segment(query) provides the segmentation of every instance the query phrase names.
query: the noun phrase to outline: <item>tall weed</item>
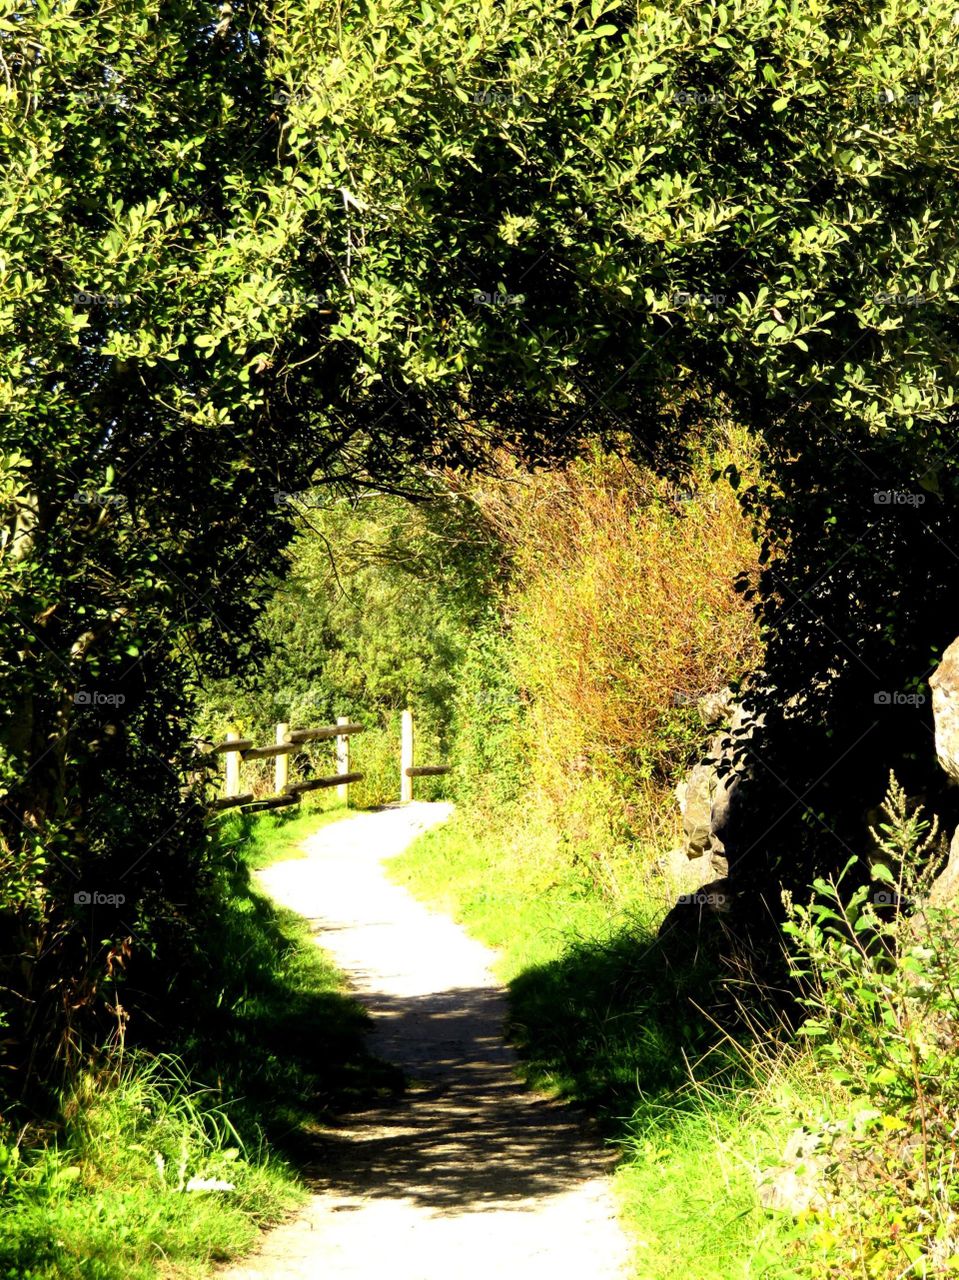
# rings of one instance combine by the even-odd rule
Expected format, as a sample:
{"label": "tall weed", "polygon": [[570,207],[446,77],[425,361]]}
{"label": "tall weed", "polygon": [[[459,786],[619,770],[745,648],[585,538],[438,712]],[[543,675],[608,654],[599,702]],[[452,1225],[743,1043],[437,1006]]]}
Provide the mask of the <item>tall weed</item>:
{"label": "tall weed", "polygon": [[801,1032],[813,1045],[819,1070],[847,1093],[852,1120],[833,1126],[821,1136],[828,1177],[815,1275],[826,1277],[952,1276],[959,1270],[959,1179],[956,1166],[959,1125],[959,917],[954,909],[931,901],[928,890],[938,866],[936,825],[913,806],[893,777],[884,807],[869,881],[850,887],[852,862],[841,876],[815,881],[812,901],[796,905],[786,894],[793,977],[801,983],[808,1015]]}

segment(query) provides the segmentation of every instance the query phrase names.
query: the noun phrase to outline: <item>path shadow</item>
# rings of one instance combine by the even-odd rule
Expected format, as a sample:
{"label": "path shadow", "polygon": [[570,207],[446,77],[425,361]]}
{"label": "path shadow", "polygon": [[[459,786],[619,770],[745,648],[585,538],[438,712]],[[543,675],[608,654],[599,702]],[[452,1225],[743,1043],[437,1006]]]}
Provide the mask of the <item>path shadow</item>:
{"label": "path shadow", "polygon": [[[604,940],[572,944],[559,959],[526,970],[512,982],[509,993],[482,986],[405,996],[365,991],[361,999],[373,1022],[367,1047],[379,1058],[403,1069],[407,1091],[388,1100],[366,1097],[344,1103],[324,1130],[301,1134],[294,1159],[313,1189],[343,1197],[342,1212],[364,1199],[407,1199],[441,1214],[499,1208],[531,1198],[553,1196],[608,1171],[641,1117],[690,1104],[689,1065],[709,1052],[711,1074],[735,1087],[742,1060],[719,1049],[730,1020],[729,973],[722,962],[730,940],[726,927],[705,928],[701,915],[674,923],[667,938],[658,938],[643,927],[622,928]],[[558,1091],[559,1097],[543,1097],[522,1084],[516,1069]],[[504,1030],[518,1046],[523,1062],[505,1041]]]}
{"label": "path shadow", "polygon": [[506,1001],[501,992],[484,988],[464,988],[419,996],[364,995],[364,1003],[374,1018],[376,1052],[401,1065],[409,1078],[406,1094],[389,1106],[359,1109],[335,1118],[330,1129],[313,1135],[300,1154],[300,1166],[313,1188],[356,1198],[410,1199],[437,1212],[475,1211],[561,1192],[606,1171],[616,1155],[606,1151],[584,1113],[561,1102],[533,1094],[516,1079],[514,1056],[500,1036]]}

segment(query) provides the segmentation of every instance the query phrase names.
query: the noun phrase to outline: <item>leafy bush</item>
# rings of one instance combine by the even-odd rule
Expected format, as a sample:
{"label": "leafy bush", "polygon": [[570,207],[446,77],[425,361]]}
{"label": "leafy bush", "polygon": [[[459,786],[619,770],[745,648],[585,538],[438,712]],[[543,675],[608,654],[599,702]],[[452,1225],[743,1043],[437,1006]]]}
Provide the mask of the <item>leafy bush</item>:
{"label": "leafy bush", "polygon": [[525,752],[524,720],[527,706],[511,664],[511,638],[502,617],[496,613],[470,637],[459,671],[451,724],[453,783],[457,800],[478,813],[499,814],[519,802],[528,783],[529,764]]}
{"label": "leafy bush", "polygon": [[[471,690],[467,697],[494,700],[472,710],[472,723],[482,725],[494,708],[502,732],[521,743],[533,789],[602,877],[602,861],[614,849],[638,841],[648,850],[661,849],[675,836],[677,817],[671,789],[704,740],[704,728],[695,704],[701,695],[721,689],[756,665],[760,650],[750,607],[733,588],[736,576],[755,568],[756,550],[732,489],[712,474],[734,464],[748,474],[753,451],[745,433],[735,432],[701,448],[684,479],[667,480],[596,448],[562,470],[527,477],[507,470],[499,482],[485,481],[475,489],[475,500],[510,552],[512,575],[506,601],[507,635],[496,643],[489,693]],[[501,766],[516,776],[515,752],[507,747]],[[518,689],[523,703],[506,714]]]}

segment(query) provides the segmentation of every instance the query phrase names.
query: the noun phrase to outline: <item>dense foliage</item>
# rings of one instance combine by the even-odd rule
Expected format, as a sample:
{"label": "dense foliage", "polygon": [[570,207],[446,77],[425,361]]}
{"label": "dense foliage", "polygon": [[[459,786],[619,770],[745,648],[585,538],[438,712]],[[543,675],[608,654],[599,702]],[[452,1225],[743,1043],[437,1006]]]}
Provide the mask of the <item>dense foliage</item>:
{"label": "dense foliage", "polygon": [[[423,477],[419,502],[371,492],[328,502],[307,493],[294,499],[300,531],[286,552],[286,568],[256,627],[266,658],[232,677],[206,683],[199,709],[198,727],[215,739],[232,729],[261,742],[272,741],[275,722],[304,726],[331,723],[339,715],[364,725],[364,732],[350,740],[351,767],[365,776],[351,788],[350,802],[360,807],[398,799],[400,709],[409,706],[414,712],[416,763],[435,764],[445,761],[452,739],[450,722],[462,664],[474,627],[490,612],[503,553],[468,498]],[[243,764],[243,787],[272,792],[272,761]],[[332,772],[331,743],[321,743],[293,764],[315,774]],[[417,795],[428,798],[443,786],[438,778],[419,781]]]}
{"label": "dense foliage", "polygon": [[[880,784],[865,749],[876,691],[910,689],[959,622],[940,597],[951,572],[950,432],[954,387],[957,40],[947,4],[795,5],[773,0],[631,9],[539,0],[482,3],[394,0],[337,10],[318,0],[223,7],[205,21],[193,6],[141,0],[74,6],[35,1],[0,23],[0,126],[6,150],[2,220],[3,620],[0,642],[3,707],[2,970],[8,1053],[19,1067],[67,1057],[79,1016],[105,995],[119,1026],[147,988],[176,981],[168,961],[203,946],[195,900],[209,880],[207,836],[184,742],[198,676],[235,670],[290,526],[277,495],[371,479],[402,491],[411,462],[472,464],[498,444],[534,460],[558,460],[587,435],[627,434],[644,454],[672,463],[684,428],[726,407],[766,438],[766,478],[751,496],[764,532],[782,547],[760,586],[771,685],[806,699],[787,725],[771,714],[763,758],[778,788],[745,843],[768,861],[805,840],[793,818],[822,805],[809,791],[826,769],[836,798]],[[892,712],[903,752],[928,759],[925,726],[909,704]],[[124,895],[91,914],[81,894]]]}
{"label": "dense foliage", "polygon": [[756,624],[748,605],[733,589],[738,575],[756,578],[756,550],[732,489],[712,473],[737,465],[748,475],[754,449],[743,433],[720,433],[698,444],[682,486],[615,454],[596,451],[563,468],[531,477],[511,474],[478,487],[476,502],[508,548],[514,576],[506,603],[511,670],[527,710],[524,746],[534,787],[570,838],[587,846],[620,842],[653,849],[676,836],[675,784],[702,749],[707,735],[698,707],[705,694],[717,695],[753,670],[761,658]]}
{"label": "dense foliage", "polygon": [[[956,39],[954,13],[947,4],[795,5],[775,1],[638,8],[540,3],[423,5],[391,0],[326,23],[323,5],[289,10],[305,18],[276,64],[288,93],[291,173],[313,191],[335,184],[345,193],[354,250],[350,294],[332,331],[357,342],[371,371],[402,334],[409,375],[452,386],[469,420],[530,429],[545,459],[573,434],[624,429],[651,451],[722,401],[765,440],[764,476],[743,495],[757,517],[766,568],[756,601],[768,637],[764,736],[753,744],[756,797],[738,841],[757,877],[771,867],[802,882],[815,862],[841,862],[882,789],[885,766],[894,762],[913,788],[931,783],[923,677],[959,625],[948,587],[956,544],[950,463],[955,390]],[[410,304],[410,288],[430,297],[426,310]]]}

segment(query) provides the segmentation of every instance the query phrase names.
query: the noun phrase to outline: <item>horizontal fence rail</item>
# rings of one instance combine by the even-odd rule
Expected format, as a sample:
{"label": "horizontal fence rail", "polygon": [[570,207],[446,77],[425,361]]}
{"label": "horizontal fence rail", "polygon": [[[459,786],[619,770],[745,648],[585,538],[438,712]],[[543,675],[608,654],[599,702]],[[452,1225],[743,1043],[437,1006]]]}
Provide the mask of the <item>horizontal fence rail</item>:
{"label": "horizontal fence rail", "polygon": [[212,802],[211,807],[215,810],[222,810],[243,805],[254,802],[255,798],[253,793],[245,793],[236,795],[219,797]]}
{"label": "horizontal fence rail", "polygon": [[228,740],[215,744],[201,744],[201,750],[205,750],[208,754],[214,754],[241,751],[254,748],[254,744],[252,739],[238,739],[234,740],[226,739]]}
{"label": "horizontal fence rail", "polygon": [[294,742],[285,742],[261,747],[242,748],[240,752],[243,760],[254,760],[272,758],[282,755],[294,754],[302,751],[302,744]]}
{"label": "horizontal fence rail", "polygon": [[[294,729],[282,722],[276,725],[276,742],[257,746],[253,740],[231,732],[221,743],[198,742],[198,749],[206,754],[222,754],[225,758],[226,773],[224,791],[210,806],[215,812],[239,807],[254,813],[298,804],[302,795],[337,786],[339,798],[349,804],[349,785],[362,781],[365,774],[350,769],[349,736],[362,732],[365,726],[340,716],[336,724]],[[448,765],[414,765],[414,714],[408,707],[401,716],[400,767],[400,803],[407,803],[413,800],[414,779],[444,776],[452,771]],[[304,751],[309,743],[334,741],[336,756],[336,773],[289,782],[289,758]],[[274,759],[274,793],[263,797],[240,789],[240,762],[258,761]]]}
{"label": "horizontal fence rail", "polygon": [[[302,793],[337,786],[341,800],[348,803],[350,784],[363,780],[364,774],[349,769],[349,735],[362,732],[365,727],[341,717],[336,724],[310,728],[292,729],[285,723],[276,724],[276,742],[258,747],[252,739],[240,738],[238,734],[230,733],[223,742],[198,744],[208,754],[224,754],[226,767],[224,794],[212,801],[211,808],[215,811],[242,808],[249,812],[260,812],[298,804]],[[316,741],[334,741],[336,749],[336,773],[289,783],[289,757],[307,750],[307,745]],[[240,788],[240,762],[274,759],[274,794],[260,797]]]}
{"label": "horizontal fence rail", "polygon": [[296,794],[334,786],[345,785],[362,780],[364,776],[362,773],[347,773],[309,779],[288,785],[287,789],[290,794]]}
{"label": "horizontal fence rail", "polygon": [[296,744],[322,740],[326,740],[360,732],[365,728],[358,724],[344,723],[343,725],[325,726],[313,729],[292,730],[289,735],[290,742]]}
{"label": "horizontal fence rail", "polygon": [[277,809],[299,804],[299,795],[279,795],[256,799],[245,806],[246,812],[257,812]]}

